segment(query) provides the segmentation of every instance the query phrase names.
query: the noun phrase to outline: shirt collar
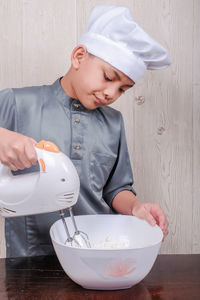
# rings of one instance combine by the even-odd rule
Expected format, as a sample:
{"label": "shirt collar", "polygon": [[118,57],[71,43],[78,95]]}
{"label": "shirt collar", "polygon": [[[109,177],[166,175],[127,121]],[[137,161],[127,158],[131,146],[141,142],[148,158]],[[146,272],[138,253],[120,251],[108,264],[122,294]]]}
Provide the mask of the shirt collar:
{"label": "shirt collar", "polygon": [[57,99],[61,102],[62,102],[65,107],[71,110],[86,112],[92,112],[92,110],[89,110],[84,107],[79,100],[75,99],[72,98],[67,95],[62,88],[60,81],[62,77],[60,78],[59,78],[53,83],[52,87],[53,91],[55,94]]}

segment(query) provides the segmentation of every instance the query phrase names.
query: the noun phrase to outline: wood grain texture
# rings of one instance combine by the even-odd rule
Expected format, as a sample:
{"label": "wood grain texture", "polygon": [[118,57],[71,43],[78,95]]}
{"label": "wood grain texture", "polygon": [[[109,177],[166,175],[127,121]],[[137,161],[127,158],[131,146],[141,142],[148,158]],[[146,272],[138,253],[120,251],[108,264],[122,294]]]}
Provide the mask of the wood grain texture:
{"label": "wood grain texture", "polygon": [[17,87],[22,85],[22,50],[21,52],[23,25],[22,22],[23,2],[18,0],[9,1],[5,0],[1,0],[0,3],[0,89],[8,87]]}
{"label": "wood grain texture", "polygon": [[[192,107],[191,103],[192,95],[192,64],[190,60],[185,60],[183,65],[183,58],[193,51],[193,38],[191,34],[193,31],[193,5],[187,1],[135,1],[135,5],[137,20],[150,34],[168,48],[173,62],[172,66],[167,70],[147,72],[143,80],[135,87],[137,95],[142,95],[145,101],[142,105],[136,105],[135,110],[135,137],[136,145],[134,154],[136,167],[136,189],[141,200],[159,203],[166,213],[168,217],[170,234],[163,245],[161,253],[191,253],[192,249],[191,245],[192,241],[192,194]],[[143,18],[145,9],[151,17],[151,23],[148,18]],[[187,20],[186,25],[183,20]]]}
{"label": "wood grain texture", "polygon": [[193,222],[192,226],[193,232],[193,236],[192,253],[200,253],[200,201],[199,203],[200,195],[200,136],[199,132],[200,128],[200,72],[200,61],[199,57],[200,49],[200,3],[198,0],[194,0],[194,22],[193,45]]}
{"label": "wood grain texture", "polygon": [[199,300],[200,290],[200,255],[159,255],[156,260],[149,274],[140,282],[131,288],[119,290],[88,290],[83,288],[71,280],[64,272],[55,256],[46,256],[28,257],[9,259],[0,259],[0,299],[5,300],[9,299],[16,300],[77,300],[122,300],[126,299],[135,300],[156,300],[160,299],[165,300]]}
{"label": "wood grain texture", "polygon": [[37,85],[47,83],[52,83],[57,78],[66,72],[70,65],[70,58],[71,52],[76,42],[76,1],[59,0],[59,5],[57,0],[46,0],[42,1],[38,0],[33,1],[31,0],[24,0],[23,5],[23,43],[22,47],[23,57],[23,85],[25,86],[30,84]]}
{"label": "wood grain texture", "polygon": [[[194,23],[193,18],[193,3],[188,1],[135,1],[131,9],[135,19],[140,25],[169,50],[173,62],[171,67],[166,70],[147,72],[142,80],[136,84],[134,88],[131,111],[133,112],[132,120],[125,117],[128,132],[130,122],[135,123],[130,128],[134,128],[132,139],[127,135],[128,144],[134,143],[134,152],[129,154],[133,157],[133,169],[135,177],[135,185],[138,196],[142,201],[159,203],[168,216],[170,233],[162,247],[161,253],[192,253],[192,230],[193,214],[192,181],[193,159],[192,133],[193,129],[192,125],[193,113],[191,100],[193,96],[192,89],[192,82],[193,78],[192,71],[193,68],[191,59],[186,60],[183,58],[193,51],[193,28]],[[146,11],[151,18],[151,22],[147,17]],[[185,24],[183,20],[187,20]]]}
{"label": "wood grain texture", "polygon": [[[71,51],[76,43],[76,1],[59,0],[59,6],[58,1],[54,0],[49,1],[47,0],[42,1],[36,0],[16,0],[10,1],[4,0],[0,0],[0,89],[11,87],[19,87],[46,84],[50,84],[66,72],[70,65],[70,59]],[[5,257],[4,220],[0,220],[0,257]]]}
{"label": "wood grain texture", "polygon": [[[167,214],[170,232],[161,249],[161,253],[200,253],[200,207],[199,203],[200,191],[200,139],[199,135],[200,119],[200,60],[199,56],[200,50],[200,4],[198,0],[164,0],[160,1],[154,0],[105,0],[103,4],[109,4],[125,5],[130,8],[135,20],[150,34],[168,49],[172,60],[172,66],[166,70],[146,72],[145,76],[136,84],[134,88],[121,97],[113,106],[121,111],[124,117],[127,140],[135,181],[135,187],[139,199],[146,202],[158,202]],[[0,0],[0,89],[8,87],[17,87],[51,83],[66,72],[70,64],[70,55],[80,36],[84,32],[87,19],[92,8],[103,1],[98,0],[59,0],[59,6],[57,0],[14,0],[10,1]],[[1,243],[0,256],[5,257],[4,222],[0,219],[0,237]]]}
{"label": "wood grain texture", "polygon": [[[0,89],[11,87],[17,87],[22,85],[22,54],[21,50],[22,40],[22,13],[23,5],[22,1],[16,0],[12,1],[2,0],[0,2]],[[5,247],[4,228],[4,219],[0,217],[0,257],[5,257],[6,253]]]}

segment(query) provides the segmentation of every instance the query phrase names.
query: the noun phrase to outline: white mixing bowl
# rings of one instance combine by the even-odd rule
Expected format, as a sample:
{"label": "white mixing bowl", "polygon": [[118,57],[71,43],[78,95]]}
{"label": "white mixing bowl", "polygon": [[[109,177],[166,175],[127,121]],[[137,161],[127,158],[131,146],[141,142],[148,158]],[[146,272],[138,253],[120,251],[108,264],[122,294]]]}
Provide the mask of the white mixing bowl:
{"label": "white mixing bowl", "polygon": [[[137,218],[133,216],[119,215],[86,215],[82,216],[75,216],[78,228],[88,234],[92,247],[91,249],[85,248],[77,248],[68,246],[64,244],[66,240],[66,235],[62,220],[55,221],[50,230],[50,234],[54,248],[61,265],[68,276],[75,282],[85,288],[90,289],[98,289],[109,290],[129,288],[141,281],[150,271],[154,263],[161,245],[163,234],[161,230],[157,225],[153,227],[149,225],[146,221]],[[72,235],[73,229],[71,219],[68,217],[66,220]],[[110,248],[102,248],[108,246]]]}

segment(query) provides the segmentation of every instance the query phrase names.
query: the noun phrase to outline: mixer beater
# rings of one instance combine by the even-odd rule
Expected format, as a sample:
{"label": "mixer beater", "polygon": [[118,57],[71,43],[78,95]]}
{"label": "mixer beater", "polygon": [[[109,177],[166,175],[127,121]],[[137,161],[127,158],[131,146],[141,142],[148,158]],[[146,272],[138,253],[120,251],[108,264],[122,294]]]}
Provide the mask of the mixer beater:
{"label": "mixer beater", "polygon": [[78,230],[75,219],[72,209],[72,207],[69,207],[68,209],[71,217],[73,226],[75,231],[74,230],[74,234],[71,238],[67,224],[64,217],[64,211],[62,210],[60,210],[60,216],[62,220],[65,230],[67,237],[65,244],[69,245],[73,247],[86,248],[91,248],[91,246],[88,235],[85,232]]}

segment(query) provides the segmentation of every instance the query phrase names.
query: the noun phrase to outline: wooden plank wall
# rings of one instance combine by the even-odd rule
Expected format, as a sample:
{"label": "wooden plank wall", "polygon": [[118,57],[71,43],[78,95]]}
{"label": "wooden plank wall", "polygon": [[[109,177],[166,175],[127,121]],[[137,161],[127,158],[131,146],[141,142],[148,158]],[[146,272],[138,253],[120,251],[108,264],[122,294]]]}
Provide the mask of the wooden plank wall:
{"label": "wooden plank wall", "polygon": [[[199,57],[200,49],[200,4],[198,0],[122,0],[111,0],[107,1],[91,0],[42,0],[0,0],[0,89],[8,87],[18,87],[51,83],[66,72],[70,64],[70,53],[84,29],[87,18],[92,8],[98,4],[112,4],[125,5],[130,8],[135,19],[140,25],[169,50],[172,60],[172,66],[166,70],[146,72],[144,77],[135,87],[120,98],[113,106],[123,112],[125,122],[128,144],[135,180],[135,186],[138,196],[142,201],[159,203],[163,208],[168,216],[170,233],[162,246],[161,253],[200,253],[200,207],[199,203],[200,193],[200,137],[199,133],[200,117],[200,61]],[[0,257],[5,257],[4,220],[0,218]]]}

